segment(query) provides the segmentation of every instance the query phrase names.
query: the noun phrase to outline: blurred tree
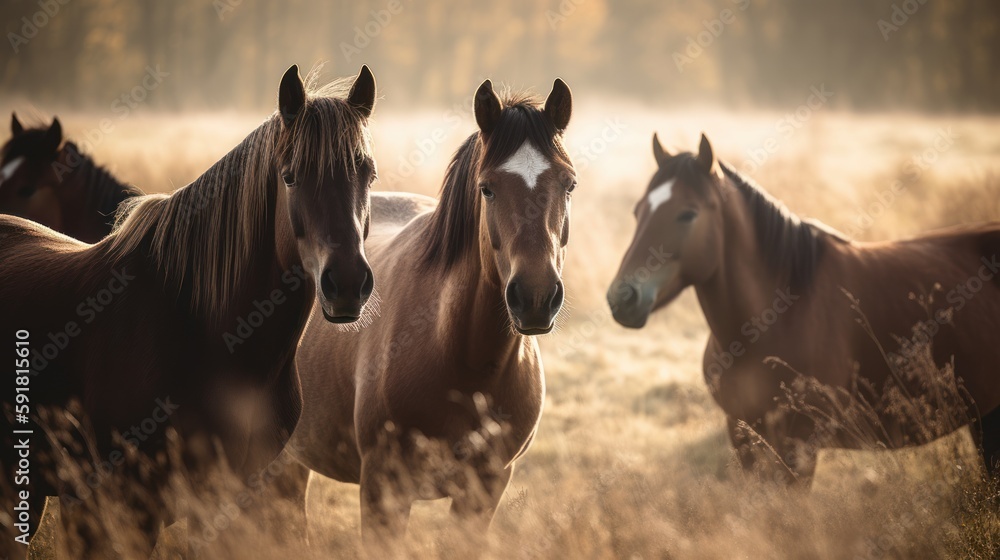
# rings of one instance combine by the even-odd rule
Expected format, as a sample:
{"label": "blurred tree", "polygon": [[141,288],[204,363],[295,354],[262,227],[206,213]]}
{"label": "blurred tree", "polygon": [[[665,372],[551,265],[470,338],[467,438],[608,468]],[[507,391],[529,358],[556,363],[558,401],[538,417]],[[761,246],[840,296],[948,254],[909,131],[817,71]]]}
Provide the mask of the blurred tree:
{"label": "blurred tree", "polygon": [[482,77],[545,92],[554,76],[564,76],[578,92],[629,97],[665,104],[696,100],[786,106],[800,103],[810,86],[824,83],[837,92],[835,103],[859,109],[1000,110],[998,59],[1000,55],[1000,4],[994,0],[843,0],[835,3],[810,0],[512,0],[482,4],[405,0],[284,0],[137,0],[6,0],[0,4],[0,16],[7,39],[0,75],[4,95],[22,95],[36,102],[82,105],[107,110],[113,101],[140,84],[147,67],[160,65],[171,77],[146,101],[151,107],[273,108],[275,80],[289,64],[298,62],[304,73],[315,63],[328,60],[327,74],[352,75],[364,63],[370,64],[396,100],[445,106],[463,101]]}

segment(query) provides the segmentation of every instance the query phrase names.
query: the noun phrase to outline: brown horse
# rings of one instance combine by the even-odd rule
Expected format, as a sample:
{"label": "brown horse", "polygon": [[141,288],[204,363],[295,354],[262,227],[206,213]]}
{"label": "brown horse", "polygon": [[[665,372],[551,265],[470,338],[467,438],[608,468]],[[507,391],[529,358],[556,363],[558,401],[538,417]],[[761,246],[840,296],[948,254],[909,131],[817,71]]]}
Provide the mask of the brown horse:
{"label": "brown horse", "polygon": [[[96,245],[87,245],[21,218],[0,216],[0,331],[27,342],[20,385],[30,386],[30,412],[78,401],[93,431],[95,462],[123,455],[111,434],[118,433],[147,456],[154,457],[163,449],[168,425],[187,443],[222,451],[222,459],[245,481],[279,455],[293,430],[301,410],[301,393],[293,356],[314,302],[329,321],[341,323],[357,320],[371,292],[373,278],[362,247],[369,223],[369,188],[375,174],[367,123],[375,101],[375,81],[366,66],[347,91],[347,82],[337,82],[308,96],[294,65],[283,75],[278,94],[278,111],[197,180],[171,194],[134,198],[114,232]],[[95,503],[57,479],[38,427],[31,443],[30,522],[33,531],[46,495],[57,495],[81,506],[73,517],[83,524],[98,511]],[[149,478],[135,474],[131,484],[137,494],[152,484],[153,497],[133,504],[133,519],[153,546],[160,522],[169,516],[155,486],[164,476]],[[111,533],[84,531],[85,555],[111,555]],[[17,458],[7,429],[1,464],[9,473]],[[184,458],[191,471],[218,463],[214,455]],[[14,495],[4,493],[5,511],[12,511]],[[3,402],[14,404],[14,396],[8,390]]]}
{"label": "brown horse", "polygon": [[[997,377],[1000,349],[995,337],[1000,328],[1000,225],[953,229],[901,242],[855,243],[819,223],[802,221],[756,185],[716,159],[709,141],[703,136],[698,154],[668,155],[654,135],[653,148],[658,167],[636,208],[637,232],[606,295],[616,320],[625,327],[642,328],[652,312],[669,304],[687,287],[693,285],[711,333],[702,366],[711,393],[728,416],[731,438],[745,466],[754,462],[745,431],[737,427],[744,420],[781,452],[809,438],[816,427],[807,417],[778,411],[784,388],[792,387],[798,371],[828,386],[850,389],[859,381],[870,383],[878,394],[909,365],[916,339],[932,338],[933,360],[940,367],[951,362],[982,416],[983,449],[990,466],[1000,460],[1000,384]],[[915,443],[915,425],[896,425],[889,410],[880,410],[878,418],[888,432],[898,431],[897,444]],[[790,468],[809,475],[814,457],[792,454]],[[860,320],[845,291],[853,296],[868,321]],[[777,357],[789,367],[764,365],[767,357]],[[935,295],[920,306],[909,294]]]}
{"label": "brown horse", "polygon": [[107,170],[97,165],[72,142],[62,142],[61,123],[55,117],[49,127],[25,129],[14,113],[10,124],[12,137],[0,150],[0,212],[29,219],[87,243],[95,243],[111,232],[117,207],[124,201],[143,193],[135,187],[121,183]]}
{"label": "brown horse", "polygon": [[366,546],[387,542],[386,537],[403,534],[413,500],[452,497],[452,512],[484,533],[512,474],[514,463],[529,447],[540,417],[545,392],[541,359],[534,335],[550,332],[563,302],[562,270],[569,233],[570,196],[575,186],[575,171],[560,141],[571,115],[571,91],[558,79],[542,108],[526,97],[513,96],[501,101],[487,79],[475,94],[474,109],[479,131],[466,140],[450,163],[439,203],[422,196],[403,194],[373,195],[372,233],[366,248],[379,279],[380,315],[360,333],[345,333],[313,318],[305,332],[297,360],[304,393],[303,415],[289,446],[293,455],[312,470],[339,481],[360,484],[362,533]]}

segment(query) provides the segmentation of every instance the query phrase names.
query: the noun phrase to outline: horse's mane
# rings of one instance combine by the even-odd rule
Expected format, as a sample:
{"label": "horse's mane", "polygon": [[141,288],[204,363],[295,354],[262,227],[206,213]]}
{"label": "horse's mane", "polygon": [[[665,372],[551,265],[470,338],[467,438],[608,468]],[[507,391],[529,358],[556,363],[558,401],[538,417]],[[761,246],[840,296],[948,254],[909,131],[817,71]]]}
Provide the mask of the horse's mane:
{"label": "horse's mane", "polygon": [[[723,172],[747,203],[758,243],[767,264],[776,273],[788,275],[791,291],[798,293],[805,292],[812,283],[816,269],[826,246],[825,240],[831,234],[804,221],[751,179],[743,176],[727,164],[719,162]],[[695,156],[689,154],[691,162],[696,162]]]}
{"label": "horse's mane", "polygon": [[319,88],[313,87],[315,71],[307,81],[310,90],[306,104],[287,132],[277,111],[232,150],[197,179],[169,196],[155,195],[134,198],[122,205],[110,241],[110,251],[119,259],[147,244],[150,256],[163,275],[167,286],[189,295],[192,311],[221,317],[235,293],[250,279],[240,272],[250,269],[255,260],[273,253],[274,228],[267,226],[273,215],[278,172],[274,163],[279,154],[287,155],[292,166],[299,169],[328,161],[330,174],[338,161],[352,169],[358,156],[370,156],[371,141],[362,115],[345,100],[352,80],[340,80]]}
{"label": "horse's mane", "polygon": [[88,211],[93,211],[105,216],[108,226],[112,225],[119,206],[123,201],[144,194],[140,189],[132,185],[121,182],[107,169],[95,163],[90,156],[80,151],[74,142],[66,142],[63,149],[74,155],[79,163],[71,166],[70,174],[62,179],[66,181],[71,177],[76,177],[87,187],[87,191],[85,204]]}
{"label": "horse's mane", "polygon": [[429,242],[424,253],[424,262],[431,265],[439,264],[449,269],[478,242],[481,201],[478,185],[479,171],[502,165],[528,140],[544,157],[569,162],[569,157],[562,145],[561,138],[542,110],[538,99],[525,93],[507,93],[502,100],[503,109],[497,124],[485,143],[479,131],[470,135],[454,155],[448,167],[442,186],[439,205],[431,217],[428,234]]}

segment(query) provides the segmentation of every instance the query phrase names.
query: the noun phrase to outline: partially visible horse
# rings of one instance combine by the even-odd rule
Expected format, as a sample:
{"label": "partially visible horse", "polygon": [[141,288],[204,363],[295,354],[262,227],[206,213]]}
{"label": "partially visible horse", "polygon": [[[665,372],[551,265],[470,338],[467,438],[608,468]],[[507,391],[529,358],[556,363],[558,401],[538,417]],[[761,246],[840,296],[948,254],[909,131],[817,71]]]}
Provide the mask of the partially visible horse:
{"label": "partially visible horse", "polygon": [[61,124],[55,117],[49,127],[25,129],[15,114],[11,114],[11,138],[0,150],[0,212],[29,219],[87,243],[95,243],[111,232],[117,207],[124,201],[143,193],[137,188],[120,182],[109,172],[80,151],[76,144],[68,141],[63,144]]}
{"label": "partially visible horse", "polygon": [[[163,452],[169,425],[183,440],[184,462],[193,482],[222,459],[245,482],[279,456],[299,418],[302,396],[294,361],[297,344],[315,301],[318,321],[344,323],[358,320],[374,286],[363,248],[369,222],[369,188],[376,172],[367,125],[375,100],[375,79],[365,66],[350,86],[342,81],[308,95],[294,65],[283,75],[278,92],[278,111],[195,181],[171,194],[133,198],[116,230],[97,244],[88,245],[21,218],[0,215],[0,332],[27,342],[30,351],[17,366],[32,370],[21,378],[30,386],[31,412],[43,406],[60,410],[76,400],[93,430],[92,456],[83,445],[81,461],[121,456],[112,434],[120,433],[148,457]],[[56,476],[53,455],[36,423],[32,444],[30,501],[33,523],[37,523],[46,494],[81,502],[67,522],[84,527],[82,557],[112,556],[113,535],[106,527],[86,528],[87,519],[99,518],[99,505]],[[146,538],[134,555],[148,554],[162,522],[172,517],[161,490],[168,472],[145,473],[123,471],[131,477],[122,506],[133,508],[130,519]],[[4,430],[1,467],[9,473],[17,460],[11,430]],[[14,496],[4,492],[4,511],[12,512]],[[13,527],[7,527],[3,547],[11,547]],[[3,403],[13,404],[13,394],[7,391]]]}
{"label": "partially visible horse", "polygon": [[[760,433],[793,471],[808,475],[813,467],[814,453],[790,452],[811,438],[818,427],[812,418],[781,407],[787,389],[795,388],[800,373],[822,384],[858,396],[857,387],[872,386],[865,398],[880,400],[890,384],[905,393],[910,387],[940,380],[919,379],[923,375],[937,376],[950,363],[983,419],[980,428],[987,465],[994,467],[1000,459],[1000,343],[1000,224],[956,228],[901,241],[867,243],[851,241],[821,224],[801,220],[755,184],[716,158],[709,140],[703,136],[698,153],[668,154],[654,135],[653,150],[658,167],[636,207],[637,230],[606,296],[616,321],[627,327],[642,328],[651,313],[666,306],[688,286],[693,286],[711,332],[703,360],[705,378],[712,395],[727,415],[732,441],[746,466],[754,463],[753,444],[741,422]],[[918,425],[901,421],[891,407],[876,410],[878,427],[891,445],[921,443]],[[925,338],[930,338],[934,366],[917,371],[918,350]],[[956,396],[954,410],[934,411],[948,415],[963,407],[965,399]],[[777,367],[763,363],[772,356],[785,363]]]}
{"label": "partially visible horse", "polygon": [[318,320],[317,310],[304,335],[297,359],[304,395],[303,415],[288,449],[311,470],[339,481],[360,484],[362,534],[366,547],[388,543],[405,531],[412,502],[422,499],[452,498],[452,513],[474,526],[472,535],[485,535],[518,458],[525,453],[537,429],[545,396],[541,355],[533,336],[550,332],[564,300],[561,276],[569,236],[570,198],[576,184],[575,170],[560,140],[571,115],[571,90],[558,79],[543,106],[525,96],[510,96],[501,101],[487,79],[475,94],[474,109],[479,131],[466,139],[450,163],[439,201],[411,194],[374,194],[372,230],[366,249],[379,279],[380,315],[360,333],[345,333]]}

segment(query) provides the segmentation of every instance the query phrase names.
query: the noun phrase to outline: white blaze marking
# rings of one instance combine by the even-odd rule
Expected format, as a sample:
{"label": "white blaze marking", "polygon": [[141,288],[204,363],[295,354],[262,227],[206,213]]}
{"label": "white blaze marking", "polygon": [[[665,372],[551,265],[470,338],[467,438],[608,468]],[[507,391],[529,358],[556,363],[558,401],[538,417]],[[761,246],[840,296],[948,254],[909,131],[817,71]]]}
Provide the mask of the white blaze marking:
{"label": "white blaze marking", "polygon": [[659,206],[666,202],[671,198],[673,185],[676,179],[672,179],[651,190],[648,195],[648,202],[650,206],[650,213],[654,213]]}
{"label": "white blaze marking", "polygon": [[539,151],[527,140],[522,145],[516,153],[509,158],[499,169],[522,177],[529,189],[533,189],[536,185],[538,177],[550,167],[549,163]]}
{"label": "white blaze marking", "polygon": [[0,183],[1,183],[11,178],[19,167],[24,161],[26,157],[22,156],[10,161],[0,169]]}

